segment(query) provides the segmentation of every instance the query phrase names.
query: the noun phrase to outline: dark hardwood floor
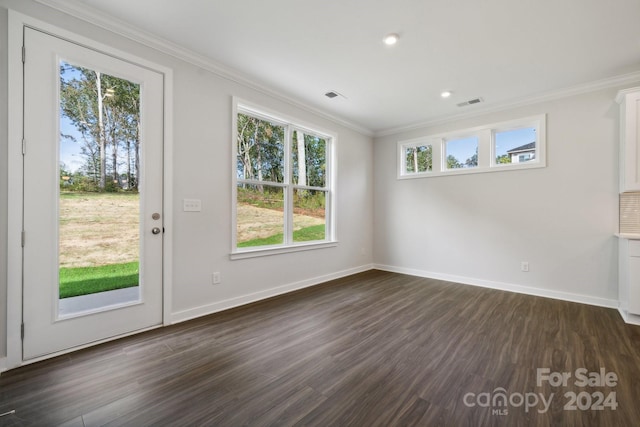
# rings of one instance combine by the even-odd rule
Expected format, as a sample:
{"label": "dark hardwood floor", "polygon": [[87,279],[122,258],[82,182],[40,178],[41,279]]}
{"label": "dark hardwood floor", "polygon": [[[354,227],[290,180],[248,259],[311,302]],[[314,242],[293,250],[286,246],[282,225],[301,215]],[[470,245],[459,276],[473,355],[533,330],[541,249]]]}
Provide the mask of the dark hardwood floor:
{"label": "dark hardwood floor", "polygon": [[[371,271],[251,305],[130,337],[3,373],[0,377],[0,414],[15,409],[15,413],[0,418],[0,425],[137,426],[152,425],[261,426],[265,425],[356,426],[636,426],[640,425],[640,327],[626,325],[615,310],[377,271]],[[582,369],[599,373],[601,368],[618,376],[606,386],[580,386]],[[552,387],[546,379],[538,386],[537,368],[548,368],[551,379],[569,372],[568,384]],[[566,409],[573,392],[578,397],[575,410]]]}

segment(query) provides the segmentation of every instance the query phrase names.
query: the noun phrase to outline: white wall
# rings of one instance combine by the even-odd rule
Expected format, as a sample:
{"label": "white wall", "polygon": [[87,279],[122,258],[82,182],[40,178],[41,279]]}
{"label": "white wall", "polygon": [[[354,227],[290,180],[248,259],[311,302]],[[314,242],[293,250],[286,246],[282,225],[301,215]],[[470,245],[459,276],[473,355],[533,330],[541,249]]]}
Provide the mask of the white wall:
{"label": "white wall", "polygon": [[[174,77],[174,99],[173,208],[174,224],[169,224],[173,233],[173,285],[172,320],[177,321],[323,280],[370,266],[372,262],[372,203],[373,198],[372,175],[372,138],[356,132],[273,97],[225,79],[188,63],[158,52],[88,24],[58,13],[31,1],[17,0],[0,0],[0,19],[4,13],[3,5],[46,22],[50,23],[172,69]],[[251,259],[231,261],[229,257],[231,242],[231,96],[236,96],[332,131],[337,135],[337,234],[339,243],[337,247]],[[183,198],[202,199],[202,213],[182,213]],[[0,359],[4,353],[6,328],[3,322],[6,298],[0,305]],[[0,213],[7,211],[6,181],[0,181]],[[216,286],[211,285],[211,273],[221,271],[222,283]],[[6,70],[0,67],[0,94],[6,84]],[[6,118],[6,97],[2,97],[0,125]],[[0,162],[0,177],[6,175],[6,164]],[[0,280],[0,295],[5,295],[6,285]],[[6,255],[2,251],[0,264],[6,260]],[[2,50],[1,67],[7,52]],[[6,154],[6,146],[0,143],[0,149]],[[5,217],[0,215],[4,231]]]}
{"label": "white wall", "polygon": [[[7,162],[8,153],[7,138],[7,102],[0,102],[0,358],[6,354],[6,341],[5,337],[6,325],[6,308],[7,262],[7,172],[8,167]],[[0,7],[0,76],[5,76],[7,72],[7,11]],[[0,100],[6,100],[8,95],[7,90],[8,81],[5,77],[0,78]],[[0,362],[0,370],[2,366]]]}
{"label": "white wall", "polygon": [[[617,243],[614,233],[617,227],[618,179],[618,106],[614,100],[618,87],[528,106],[378,138],[374,145],[374,262],[384,268],[427,276],[448,278],[464,282],[607,305],[615,305],[617,298]],[[396,180],[396,141],[524,117],[547,113],[547,168],[406,180]],[[530,273],[520,272],[520,261],[530,262]]]}

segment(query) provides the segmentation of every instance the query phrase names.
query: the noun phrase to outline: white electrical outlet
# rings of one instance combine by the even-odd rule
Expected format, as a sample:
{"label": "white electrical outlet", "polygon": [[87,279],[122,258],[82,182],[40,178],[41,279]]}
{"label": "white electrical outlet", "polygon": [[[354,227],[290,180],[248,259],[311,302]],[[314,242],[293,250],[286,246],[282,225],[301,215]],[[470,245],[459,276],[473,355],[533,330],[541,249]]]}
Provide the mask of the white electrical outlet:
{"label": "white electrical outlet", "polygon": [[200,212],[201,210],[201,200],[197,199],[183,199],[183,211],[186,212]]}
{"label": "white electrical outlet", "polygon": [[221,276],[220,272],[214,272],[212,275],[212,284],[216,285],[221,283]]}
{"label": "white electrical outlet", "polygon": [[522,262],[521,263],[521,271],[524,272],[529,272],[529,262],[525,261],[524,261]]}

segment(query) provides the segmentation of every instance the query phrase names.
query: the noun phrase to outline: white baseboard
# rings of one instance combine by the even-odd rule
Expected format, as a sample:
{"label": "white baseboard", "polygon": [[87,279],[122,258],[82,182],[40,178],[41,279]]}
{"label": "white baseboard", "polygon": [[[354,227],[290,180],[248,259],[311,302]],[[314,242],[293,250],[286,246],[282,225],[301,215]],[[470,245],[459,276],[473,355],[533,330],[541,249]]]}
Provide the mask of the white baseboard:
{"label": "white baseboard", "polygon": [[6,357],[1,357],[0,360],[0,374],[5,371],[7,370],[6,363]]}
{"label": "white baseboard", "polygon": [[414,276],[441,280],[458,283],[500,290],[567,301],[609,308],[618,308],[618,301],[616,300],[602,298],[545,289],[486,280],[446,274],[436,273],[420,270],[386,265],[374,264],[374,268],[380,270],[405,274]]}
{"label": "white baseboard", "polygon": [[171,323],[174,324],[244,305],[312,286],[320,284],[329,281],[370,270],[374,268],[372,264],[365,265],[309,279],[273,288],[258,292],[213,303],[190,309],[177,312],[171,314]]}
{"label": "white baseboard", "polygon": [[640,315],[631,314],[621,308],[618,308],[618,310],[625,323],[633,325],[636,325],[640,326]]}

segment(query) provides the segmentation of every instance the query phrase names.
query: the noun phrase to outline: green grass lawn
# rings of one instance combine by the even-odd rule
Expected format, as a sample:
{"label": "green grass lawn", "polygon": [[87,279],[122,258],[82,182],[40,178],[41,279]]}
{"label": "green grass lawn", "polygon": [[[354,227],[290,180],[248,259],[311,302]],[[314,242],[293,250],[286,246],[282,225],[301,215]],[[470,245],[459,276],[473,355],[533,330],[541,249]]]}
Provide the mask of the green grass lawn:
{"label": "green grass lawn", "polygon": [[138,286],[139,278],[139,262],[128,262],[130,263],[115,264],[93,267],[60,268],[59,277],[60,284],[59,291],[59,299],[131,287]]}
{"label": "green grass lawn", "polygon": [[[294,242],[302,242],[320,240],[325,240],[325,225],[323,224],[318,225],[304,228],[293,232],[293,238]],[[283,244],[283,234],[280,233],[266,238],[255,239],[244,242],[238,243],[238,248],[247,247],[251,247]]]}

